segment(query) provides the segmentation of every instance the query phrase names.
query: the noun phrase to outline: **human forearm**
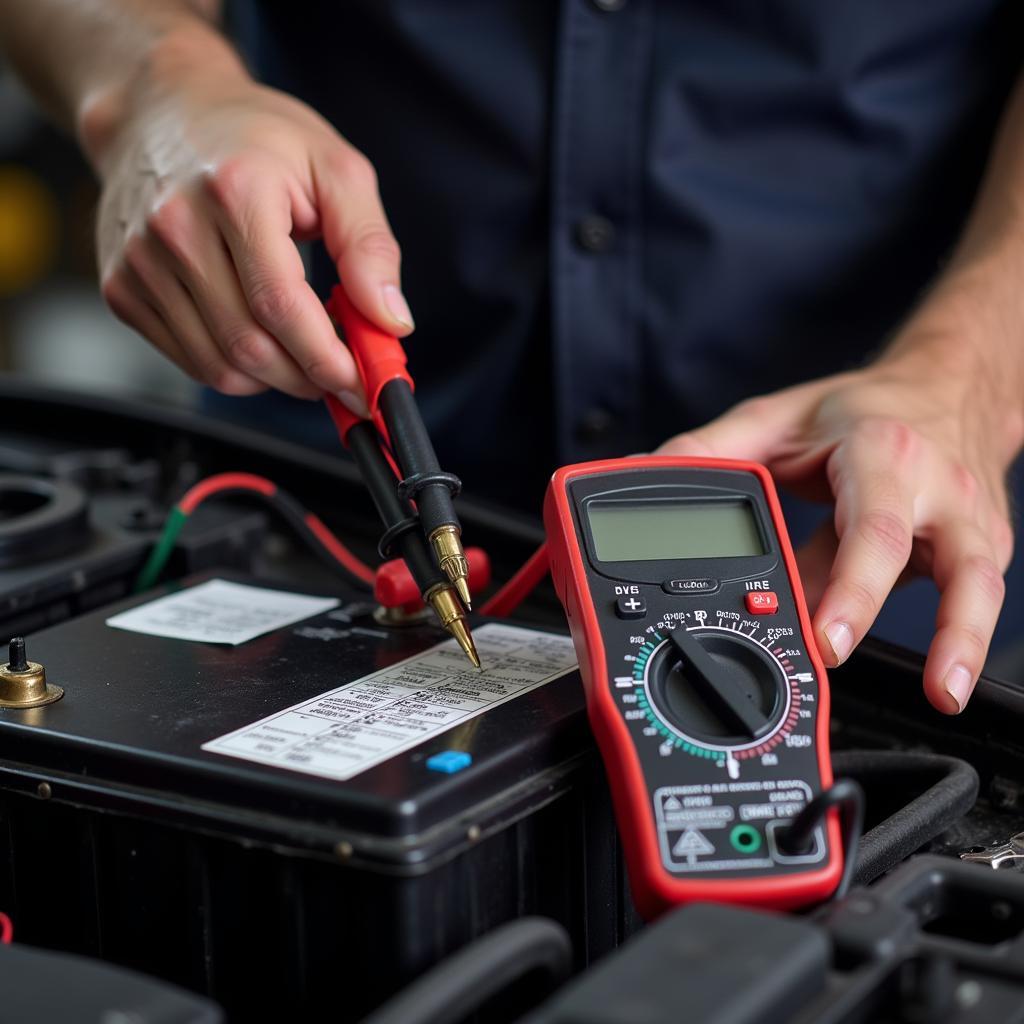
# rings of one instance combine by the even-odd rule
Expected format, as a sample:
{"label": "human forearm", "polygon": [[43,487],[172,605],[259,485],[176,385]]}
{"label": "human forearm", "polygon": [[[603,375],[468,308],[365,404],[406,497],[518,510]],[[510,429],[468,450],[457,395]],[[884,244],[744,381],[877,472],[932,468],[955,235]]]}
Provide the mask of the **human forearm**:
{"label": "human forearm", "polygon": [[113,126],[123,120],[127,101],[145,92],[153,75],[171,75],[190,64],[204,69],[205,73],[242,74],[242,66],[230,46],[214,28],[220,0],[0,0],[0,41],[15,67],[54,117],[77,135],[92,160],[97,163]]}
{"label": "human forearm", "polygon": [[1024,205],[1024,81],[1022,77],[1008,103],[978,196],[961,238],[949,262],[918,309],[913,314],[878,361],[879,366],[907,367],[927,378],[946,375],[952,385],[968,386],[975,413],[988,413],[993,422],[990,441],[997,443],[1004,463],[1015,457],[1024,441]]}

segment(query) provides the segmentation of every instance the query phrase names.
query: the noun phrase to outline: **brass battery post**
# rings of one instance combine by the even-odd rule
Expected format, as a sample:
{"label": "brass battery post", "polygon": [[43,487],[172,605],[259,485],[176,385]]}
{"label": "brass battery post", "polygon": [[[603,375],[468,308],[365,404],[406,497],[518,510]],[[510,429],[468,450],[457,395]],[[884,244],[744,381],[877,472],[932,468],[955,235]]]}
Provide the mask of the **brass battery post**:
{"label": "brass battery post", "polygon": [[10,642],[8,663],[0,666],[0,708],[34,708],[52,703],[60,699],[64,693],[63,688],[47,682],[44,668],[41,664],[27,660],[24,637],[15,637]]}

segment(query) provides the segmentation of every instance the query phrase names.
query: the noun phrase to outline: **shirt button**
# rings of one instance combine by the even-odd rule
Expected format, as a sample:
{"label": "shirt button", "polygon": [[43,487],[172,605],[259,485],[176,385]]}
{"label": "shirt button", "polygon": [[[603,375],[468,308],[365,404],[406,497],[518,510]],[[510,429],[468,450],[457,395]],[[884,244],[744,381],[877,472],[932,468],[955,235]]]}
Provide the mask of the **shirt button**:
{"label": "shirt button", "polygon": [[599,407],[594,407],[583,414],[577,424],[576,433],[578,440],[585,443],[595,443],[603,440],[609,436],[615,426],[615,418],[606,409]]}
{"label": "shirt button", "polygon": [[576,226],[575,235],[577,243],[584,250],[595,253],[603,253],[610,249],[614,241],[615,229],[612,223],[606,218],[597,214],[590,214],[580,219]]}
{"label": "shirt button", "polygon": [[627,0],[591,0],[594,7],[599,10],[605,12],[615,12],[621,10],[626,4]]}

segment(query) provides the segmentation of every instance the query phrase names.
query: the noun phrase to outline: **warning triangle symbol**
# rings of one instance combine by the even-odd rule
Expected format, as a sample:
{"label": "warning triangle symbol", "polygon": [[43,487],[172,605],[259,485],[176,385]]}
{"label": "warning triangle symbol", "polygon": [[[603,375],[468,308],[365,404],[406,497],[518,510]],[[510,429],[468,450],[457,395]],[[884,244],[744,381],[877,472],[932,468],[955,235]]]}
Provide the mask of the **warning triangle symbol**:
{"label": "warning triangle symbol", "polygon": [[679,839],[672,848],[672,855],[677,856],[687,856],[692,857],[710,854],[714,852],[714,847],[699,829],[691,828],[683,832]]}
{"label": "warning triangle symbol", "polygon": [[663,809],[666,811],[677,811],[682,810],[682,806],[678,799],[674,796],[670,796],[663,802]]}

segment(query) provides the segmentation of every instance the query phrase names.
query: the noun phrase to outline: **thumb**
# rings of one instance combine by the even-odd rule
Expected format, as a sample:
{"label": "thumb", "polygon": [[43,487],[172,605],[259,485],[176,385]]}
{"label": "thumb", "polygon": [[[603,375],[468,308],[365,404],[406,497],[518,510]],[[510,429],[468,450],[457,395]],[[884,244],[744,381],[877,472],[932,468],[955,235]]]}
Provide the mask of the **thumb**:
{"label": "thumb", "polygon": [[344,148],[343,154],[332,153],[325,166],[316,168],[317,198],[324,241],[348,296],[361,313],[381,329],[399,337],[407,336],[414,328],[414,321],[400,286],[400,249],[391,231],[379,197],[376,174],[370,162],[359,152],[340,143]]}

